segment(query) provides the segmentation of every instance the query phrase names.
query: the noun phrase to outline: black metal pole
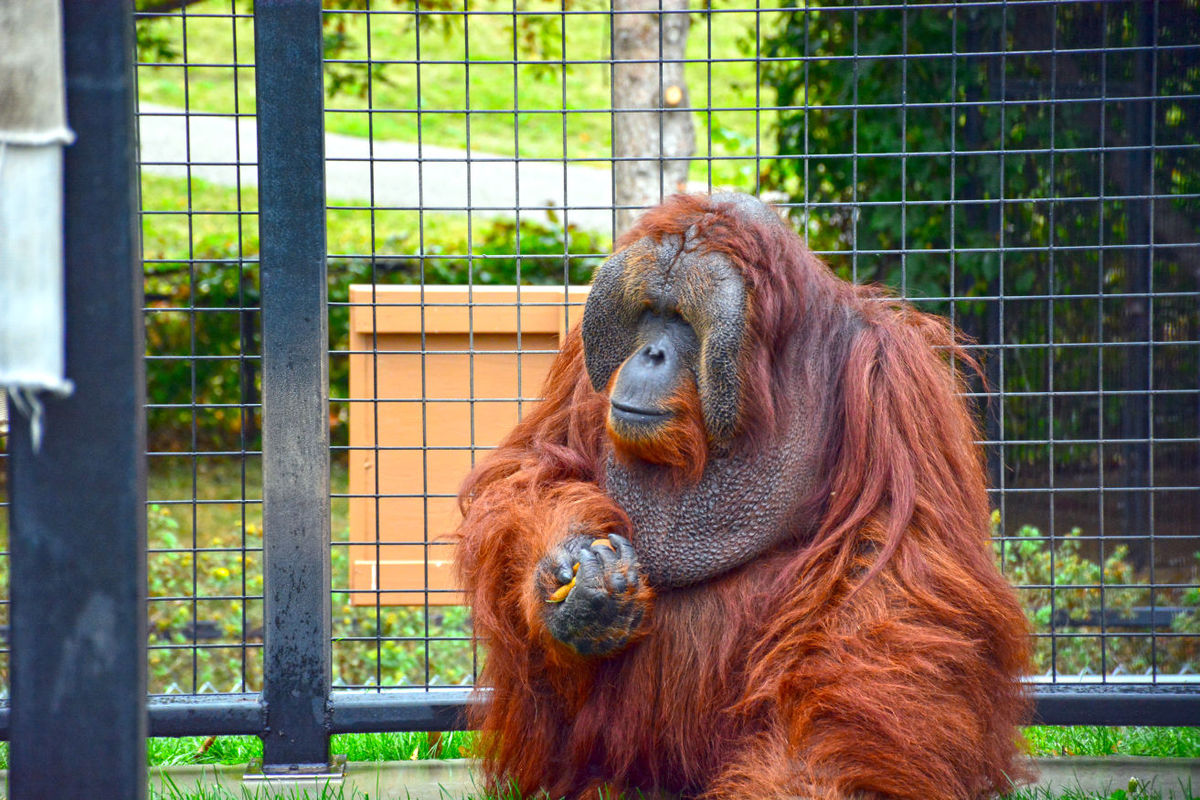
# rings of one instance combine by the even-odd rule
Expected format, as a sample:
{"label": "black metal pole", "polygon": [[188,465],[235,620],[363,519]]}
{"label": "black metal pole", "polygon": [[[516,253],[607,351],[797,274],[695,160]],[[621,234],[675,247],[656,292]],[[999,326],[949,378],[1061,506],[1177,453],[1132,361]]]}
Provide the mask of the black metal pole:
{"label": "black metal pole", "polygon": [[330,526],[328,397],[322,35],[320,0],[259,0],[255,5],[256,80],[257,95],[261,269],[265,587],[264,696],[269,731],[264,735],[264,771],[288,771],[328,765],[331,626],[329,540]]}
{"label": "black metal pole", "polygon": [[64,152],[66,363],[75,394],[45,403],[44,435],[39,452],[33,450],[28,421],[17,411],[11,425],[12,624],[11,797],[18,798],[144,797],[146,792],[146,576],[145,445],[142,296],[137,184],[132,5],[125,0],[65,0],[64,18],[67,115],[78,140]]}

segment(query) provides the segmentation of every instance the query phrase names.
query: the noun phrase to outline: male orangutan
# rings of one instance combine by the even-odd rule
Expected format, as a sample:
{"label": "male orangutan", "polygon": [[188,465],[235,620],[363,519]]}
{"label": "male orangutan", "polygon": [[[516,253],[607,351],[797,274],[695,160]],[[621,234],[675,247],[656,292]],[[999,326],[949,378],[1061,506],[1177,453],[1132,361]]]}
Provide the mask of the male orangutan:
{"label": "male orangutan", "polygon": [[1021,775],[1017,730],[1030,706],[1018,678],[1028,661],[1026,618],[990,555],[985,481],[958,370],[974,362],[954,344],[949,325],[875,289],[840,281],[767,206],[745,195],[719,194],[712,197],[678,196],[646,214],[597,273],[580,327],[570,333],[549,377],[543,401],[469,477],[461,491],[458,569],[488,654],[481,681],[492,690],[472,721],[482,731],[483,763],[490,785],[567,798],[677,795],[689,798],[977,798],[991,795]]}

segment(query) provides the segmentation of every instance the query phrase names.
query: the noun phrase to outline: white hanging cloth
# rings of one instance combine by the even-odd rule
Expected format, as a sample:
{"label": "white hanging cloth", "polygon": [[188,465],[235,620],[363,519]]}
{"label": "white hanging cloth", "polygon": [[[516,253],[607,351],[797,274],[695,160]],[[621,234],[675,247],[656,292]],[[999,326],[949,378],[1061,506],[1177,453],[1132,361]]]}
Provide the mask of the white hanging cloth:
{"label": "white hanging cloth", "polygon": [[30,421],[35,449],[40,445],[42,410],[39,392],[67,395],[72,389],[65,370],[64,323],[62,148],[74,138],[66,125],[60,4],[43,0],[3,0],[0,4],[0,391],[6,388],[11,402]]}

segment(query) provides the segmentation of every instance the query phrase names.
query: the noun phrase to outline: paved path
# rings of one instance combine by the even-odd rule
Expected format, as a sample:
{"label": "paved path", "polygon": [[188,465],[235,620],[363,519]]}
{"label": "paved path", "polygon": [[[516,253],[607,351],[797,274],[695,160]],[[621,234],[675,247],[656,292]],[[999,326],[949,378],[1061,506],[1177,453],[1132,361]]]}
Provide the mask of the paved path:
{"label": "paved path", "polygon": [[[592,167],[551,161],[541,162],[483,153],[469,153],[456,149],[425,145],[391,141],[375,141],[373,150],[369,139],[326,133],[327,195],[333,204],[372,204],[377,208],[423,209],[432,212],[471,209],[484,216],[514,216],[516,208],[527,218],[545,219],[545,206],[571,207],[567,220],[584,228],[602,232],[611,231],[611,169],[607,163]],[[252,117],[209,116],[141,102],[140,127],[141,158],[146,172],[177,177],[191,175],[221,185],[257,185],[256,123]]]}

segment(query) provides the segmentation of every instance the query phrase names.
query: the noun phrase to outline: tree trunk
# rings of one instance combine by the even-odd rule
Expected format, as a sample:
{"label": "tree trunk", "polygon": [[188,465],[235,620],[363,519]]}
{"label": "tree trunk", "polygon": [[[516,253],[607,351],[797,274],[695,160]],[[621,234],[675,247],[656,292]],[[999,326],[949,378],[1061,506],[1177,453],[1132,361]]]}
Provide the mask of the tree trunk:
{"label": "tree trunk", "polygon": [[617,236],[629,229],[643,208],[656,204],[668,195],[686,189],[689,158],[694,152],[694,130],[690,111],[684,110],[690,106],[682,65],[690,22],[687,0],[613,0],[612,48],[614,63],[612,85],[613,125],[614,185],[614,199],[617,209]]}

